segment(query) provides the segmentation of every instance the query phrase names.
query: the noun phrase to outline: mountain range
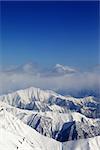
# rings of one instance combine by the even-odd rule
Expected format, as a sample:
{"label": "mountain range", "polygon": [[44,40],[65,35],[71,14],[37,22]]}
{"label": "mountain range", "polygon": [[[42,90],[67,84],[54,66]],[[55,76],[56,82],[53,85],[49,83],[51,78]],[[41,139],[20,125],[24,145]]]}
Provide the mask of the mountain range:
{"label": "mountain range", "polygon": [[[8,145],[10,150],[20,149],[29,150],[67,150],[76,149],[82,150],[85,145],[87,150],[93,150],[96,145],[96,150],[100,150],[99,138],[100,140],[100,103],[98,99],[93,96],[86,97],[82,98],[77,98],[70,96],[64,96],[50,90],[43,90],[33,87],[29,87],[31,88],[23,89],[4,95],[0,95],[0,130],[1,134],[0,141],[0,149],[5,150]],[[5,137],[6,136],[6,144],[5,146],[3,141],[2,137]]]}

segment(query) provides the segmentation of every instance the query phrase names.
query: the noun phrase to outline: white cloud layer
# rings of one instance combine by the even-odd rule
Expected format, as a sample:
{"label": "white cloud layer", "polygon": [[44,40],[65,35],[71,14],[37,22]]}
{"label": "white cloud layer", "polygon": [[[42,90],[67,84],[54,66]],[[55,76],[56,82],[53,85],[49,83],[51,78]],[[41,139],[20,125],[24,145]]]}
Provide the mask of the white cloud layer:
{"label": "white cloud layer", "polygon": [[97,67],[97,69],[92,69],[92,71],[82,72],[80,72],[74,69],[67,66],[63,66],[59,64],[58,64],[52,68],[48,69],[41,69],[37,64],[33,64],[29,63],[31,64],[26,64],[21,66],[11,67],[4,69],[0,71],[0,94],[2,94],[17,90],[17,89],[26,88],[32,86],[39,87],[43,89],[48,89],[57,90],[61,89],[62,90],[77,90],[77,91],[85,88],[88,89],[94,89],[95,87],[98,88],[100,84],[100,75],[99,77],[100,70],[99,72]]}

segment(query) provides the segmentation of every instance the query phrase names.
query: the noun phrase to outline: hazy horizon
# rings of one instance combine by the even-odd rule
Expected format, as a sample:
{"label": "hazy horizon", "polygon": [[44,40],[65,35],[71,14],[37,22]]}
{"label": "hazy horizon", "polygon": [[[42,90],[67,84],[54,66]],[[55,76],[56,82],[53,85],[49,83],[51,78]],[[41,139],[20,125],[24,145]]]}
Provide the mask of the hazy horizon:
{"label": "hazy horizon", "polygon": [[99,85],[99,72],[100,74],[99,57],[99,5],[97,1],[61,1],[57,2],[51,1],[47,1],[41,2],[37,1],[1,1],[1,48],[0,55],[1,59],[0,66],[0,80],[1,84],[0,89],[0,93],[3,93],[11,91],[22,88],[25,88],[30,86],[34,86],[42,88],[55,90],[59,89],[63,90],[67,90],[71,89],[73,91],[84,89],[84,88],[93,90],[98,89]]}

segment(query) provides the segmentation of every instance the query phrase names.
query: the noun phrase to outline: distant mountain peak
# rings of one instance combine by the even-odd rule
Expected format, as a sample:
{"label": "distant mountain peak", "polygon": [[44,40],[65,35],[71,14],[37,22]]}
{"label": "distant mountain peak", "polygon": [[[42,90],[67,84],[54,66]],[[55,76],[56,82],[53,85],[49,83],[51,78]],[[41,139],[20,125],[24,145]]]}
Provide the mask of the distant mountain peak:
{"label": "distant mountain peak", "polygon": [[68,66],[65,66],[61,64],[56,64],[54,68],[54,71],[60,73],[75,73],[77,71],[75,69]]}

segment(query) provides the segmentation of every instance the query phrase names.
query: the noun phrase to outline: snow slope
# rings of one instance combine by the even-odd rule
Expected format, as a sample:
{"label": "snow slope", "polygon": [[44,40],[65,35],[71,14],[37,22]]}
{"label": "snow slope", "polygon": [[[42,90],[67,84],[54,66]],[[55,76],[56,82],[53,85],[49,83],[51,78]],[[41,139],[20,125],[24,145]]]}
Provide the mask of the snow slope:
{"label": "snow slope", "polygon": [[0,109],[0,149],[3,150],[18,150],[16,149],[23,150],[61,150],[61,143],[58,142],[52,139],[45,137],[37,132],[33,129],[26,125],[11,114],[6,111],[2,109],[1,111]]}
{"label": "snow slope", "polygon": [[77,99],[71,96],[65,97],[54,92],[49,90],[42,90],[38,88],[31,87],[31,88],[26,89],[17,91],[12,93],[10,93],[6,95],[0,96],[0,101],[2,101],[10,105],[23,109],[39,111],[50,111],[67,112],[68,110],[80,112],[81,113],[88,117],[96,118],[100,117],[100,103],[95,100],[94,97],[88,97],[81,99]]}
{"label": "snow slope", "polygon": [[11,114],[6,111],[2,109],[1,111],[0,109],[0,149],[3,150],[85,150],[94,150],[94,149],[98,150],[100,149],[100,145],[99,140],[100,142],[100,136],[83,140],[71,141],[63,143],[58,142],[52,139],[45,137],[41,135],[33,129],[23,123]]}
{"label": "snow slope", "polygon": [[[21,90],[5,95],[0,96],[0,150],[13,150],[17,149],[22,150],[74,150],[80,150],[84,149],[84,145],[86,150],[93,150],[94,146],[97,147],[98,150],[100,146],[98,142],[100,133],[100,103],[94,97],[76,98],[69,96],[65,97],[54,92],[49,90],[42,90],[38,88],[31,87],[27,89]],[[5,140],[2,138],[5,137]],[[63,144],[60,142],[64,142]]]}
{"label": "snow slope", "polygon": [[97,136],[97,137],[85,139],[83,139],[75,141],[71,141],[63,143],[63,145],[62,150],[100,150],[100,136]]}
{"label": "snow slope", "polygon": [[77,112],[72,112],[70,111],[66,113],[61,113],[54,111],[39,112],[35,111],[30,111],[25,109],[21,109],[13,107],[2,102],[0,102],[0,106],[1,110],[2,108],[9,112],[15,116],[19,119],[23,121],[23,122],[31,127],[43,135],[50,137],[62,142],[70,140],[78,139],[92,137],[99,135],[100,135],[100,120],[98,119],[87,118],[87,117]]}

